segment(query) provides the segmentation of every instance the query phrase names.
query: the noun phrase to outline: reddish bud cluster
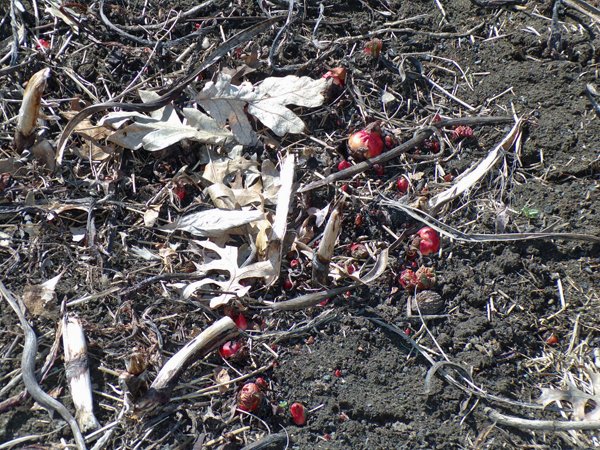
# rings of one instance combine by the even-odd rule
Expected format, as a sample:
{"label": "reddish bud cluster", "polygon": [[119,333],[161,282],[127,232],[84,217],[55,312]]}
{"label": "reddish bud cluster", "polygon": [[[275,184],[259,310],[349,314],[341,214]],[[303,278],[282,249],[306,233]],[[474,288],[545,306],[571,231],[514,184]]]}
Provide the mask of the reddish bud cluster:
{"label": "reddish bud cluster", "polygon": [[323,78],[328,79],[332,79],[332,83],[340,87],[344,87],[345,83],[346,75],[346,69],[342,67],[335,67],[323,75]]}
{"label": "reddish bud cluster", "polygon": [[368,258],[369,254],[369,253],[365,245],[360,243],[352,243],[350,246],[350,253],[353,258],[358,259],[364,259]]}
{"label": "reddish bud cluster", "polygon": [[42,38],[39,38],[37,43],[37,47],[39,48],[48,49],[50,48],[50,43],[46,40]]}
{"label": "reddish bud cluster", "polygon": [[399,284],[407,291],[413,291],[416,289],[419,291],[427,290],[434,287],[437,279],[434,270],[431,268],[422,266],[415,272],[409,268],[402,271],[398,279]]}
{"label": "reddish bud cluster", "polygon": [[305,407],[301,403],[295,402],[290,407],[290,413],[293,421],[296,425],[301,426],[306,423],[306,416]]}
{"label": "reddish bud cluster", "polygon": [[427,151],[435,154],[439,152],[440,150],[440,144],[438,140],[436,139],[426,139],[423,143],[421,147],[424,151]]}
{"label": "reddish bud cluster", "polygon": [[403,176],[402,176],[397,180],[396,184],[398,191],[402,193],[406,193],[408,191],[409,187],[409,181],[407,177]]}
{"label": "reddish bud cluster", "polygon": [[382,48],[383,44],[381,39],[373,38],[365,44],[364,51],[367,55],[369,55],[374,58],[378,58],[381,53]]}
{"label": "reddish bud cluster", "polygon": [[376,131],[361,130],[349,136],[348,143],[348,148],[351,155],[356,161],[361,161],[378,156],[383,152],[384,144],[380,133]]}
{"label": "reddish bud cluster", "polygon": [[474,134],[474,132],[472,128],[468,126],[457,126],[454,130],[451,136],[452,141],[456,141],[465,138],[473,138]]}
{"label": "reddish bud cluster", "polygon": [[229,341],[223,344],[219,350],[219,354],[225,359],[229,359],[238,353],[242,347],[241,343],[237,341]]}
{"label": "reddish bud cluster", "polygon": [[263,398],[263,394],[261,388],[255,383],[246,383],[242,388],[238,394],[238,408],[244,411],[253,412],[257,410],[260,406]]}
{"label": "reddish bud cluster", "polygon": [[423,227],[417,232],[418,238],[412,243],[416,245],[418,239],[418,247],[421,254],[425,256],[438,252],[440,248],[440,239],[439,235],[435,230],[430,227]]}
{"label": "reddish bud cluster", "polygon": [[350,162],[346,160],[343,160],[339,162],[337,167],[339,172],[340,171],[341,171],[351,167],[351,163]]}

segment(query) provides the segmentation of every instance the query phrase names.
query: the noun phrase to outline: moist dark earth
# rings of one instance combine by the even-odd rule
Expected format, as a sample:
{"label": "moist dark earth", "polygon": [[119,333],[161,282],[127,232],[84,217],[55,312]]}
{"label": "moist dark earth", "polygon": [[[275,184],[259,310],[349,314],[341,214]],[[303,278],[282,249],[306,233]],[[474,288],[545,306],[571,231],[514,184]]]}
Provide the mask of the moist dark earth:
{"label": "moist dark earth", "polygon": [[[19,299],[29,289],[63,273],[52,300],[41,312],[28,305],[28,317],[39,339],[37,369],[47,364],[41,386],[72,410],[60,347],[55,350],[61,303],[91,297],[67,308],[81,319],[87,337],[96,416],[107,429],[88,438],[90,449],[104,435],[102,448],[241,449],[273,433],[286,436],[268,448],[317,449],[437,449],[589,448],[600,445],[599,431],[552,431],[500,423],[489,416],[489,410],[520,419],[575,421],[570,402],[539,408],[541,388],[565,389],[569,382],[593,395],[592,375],[600,371],[600,153],[599,108],[593,104],[600,60],[599,17],[590,5],[566,2],[406,1],[291,2],[210,1],[173,23],[149,29],[198,5],[194,2],[105,2],[104,13],[118,31],[101,19],[99,2],[64,4],[67,21],[46,3],[12,2],[17,11],[5,0],[0,9],[0,103],[1,107],[0,278]],[[72,137],[62,166],[51,170],[43,159],[16,153],[13,137],[25,84],[34,73],[46,67],[53,71],[43,96],[40,136],[53,146],[68,120],[63,111],[108,100],[126,90],[122,101],[139,102],[137,89],[162,90],[190,71],[224,39],[271,16],[289,16],[289,25],[283,19],[206,70],[174,100],[176,109],[192,105],[191,95],[224,68],[235,68],[257,56],[242,78],[256,84],[270,76],[298,75],[319,79],[332,67],[346,67],[347,79],[319,108],[293,108],[306,124],[306,133],[278,137],[257,121],[251,122],[261,137],[259,145],[242,149],[249,158],[277,163],[288,153],[297,155],[297,187],[338,171],[338,162],[348,158],[347,135],[379,120],[382,133],[400,144],[437,119],[507,116],[524,120],[519,139],[476,184],[436,212],[436,220],[465,234],[548,232],[585,234],[584,238],[469,242],[442,236],[441,252],[409,259],[410,234],[425,224],[382,203],[382,196],[414,206],[448,188],[501,142],[515,124],[473,125],[473,138],[452,139],[453,128],[440,129],[434,138],[442,143],[440,154],[423,145],[352,177],[294,196],[287,224],[291,235],[278,280],[268,288],[261,279],[228,308],[209,309],[209,294],[182,298],[180,285],[194,279],[198,254],[190,250],[194,237],[184,232],[166,233],[156,228],[191,210],[214,208],[200,176],[206,163],[207,145],[184,141],[157,152],[117,149],[100,161],[77,155],[80,138]],[[73,435],[56,414],[53,419],[27,396],[19,379],[23,338],[17,317],[3,298],[0,302],[0,440],[17,448],[63,448]],[[250,327],[239,336],[244,349],[227,361],[215,351],[186,369],[167,401],[151,413],[141,416],[125,410],[119,377],[134,352],[146,355],[141,392],[173,354],[218,318],[242,313]],[[321,209],[344,198],[342,230],[331,261],[339,267],[373,267],[376,255],[393,244],[385,272],[377,280],[298,311],[271,311],[263,302],[288,300],[317,290],[311,282],[311,259],[303,249],[316,247],[326,225],[307,219],[310,208]],[[434,268],[444,308],[433,320],[407,314],[408,293],[398,282],[399,273],[415,264]],[[236,396],[242,385],[261,377],[268,383],[260,408],[251,414],[236,410]],[[436,373],[427,377],[431,364],[424,354],[436,361],[449,361],[468,370],[472,385],[451,368],[457,387]],[[300,401],[308,411],[305,425],[296,426],[287,408]],[[326,289],[354,283],[333,267]],[[372,251],[366,259],[352,260],[351,244],[364,243]],[[92,197],[96,207],[52,209],[47,205],[69,204]],[[157,226],[143,226],[148,205],[159,205]],[[134,245],[164,256],[145,261],[130,251]],[[219,390],[214,375],[223,367],[234,382]],[[372,37],[383,42],[379,56],[363,50]],[[407,195],[399,192],[395,182],[404,174],[412,180]],[[227,240],[228,245],[248,244],[247,234]],[[74,240],[74,229],[87,229],[84,240]],[[14,33],[19,33],[16,56],[10,55]],[[93,221],[95,236],[89,237],[89,221]],[[25,158],[18,169],[9,161]],[[112,202],[97,201],[109,194]]]}

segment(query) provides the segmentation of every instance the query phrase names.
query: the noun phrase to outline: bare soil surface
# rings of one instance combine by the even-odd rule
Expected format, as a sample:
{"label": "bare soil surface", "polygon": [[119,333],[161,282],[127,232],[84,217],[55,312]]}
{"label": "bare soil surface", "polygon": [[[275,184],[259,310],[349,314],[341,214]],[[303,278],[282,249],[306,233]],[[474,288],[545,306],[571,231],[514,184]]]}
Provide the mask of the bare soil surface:
{"label": "bare soil surface", "polygon": [[[600,60],[599,17],[587,3],[514,2],[500,5],[484,1],[338,1],[270,2],[208,1],[195,11],[198,2],[128,2],[116,0],[102,5],[33,3],[4,1],[0,10],[0,149],[0,280],[16,297],[24,300],[39,342],[36,364],[41,387],[74,412],[64,366],[60,333],[61,304],[81,319],[87,338],[96,417],[104,429],[87,433],[89,448],[239,449],[246,448],[339,449],[437,449],[590,448],[600,445],[599,429],[566,430],[572,421],[598,420],[600,357],[600,134],[594,96]],[[342,159],[354,164],[345,145],[349,134],[377,121],[392,149],[437,120],[508,116],[523,120],[518,138],[476,184],[421,221],[383,202],[387,199],[426,210],[427,202],[459,181],[460,175],[483,160],[512,130],[516,121],[493,125],[472,124],[473,137],[456,137],[455,126],[439,128],[428,141],[357,175],[293,196],[280,277],[269,287],[262,278],[249,284],[249,292],[226,307],[209,308],[214,293],[198,292],[185,299],[182,288],[204,276],[196,270],[204,261],[195,241],[205,239],[180,230],[170,234],[159,228],[190,212],[214,207],[203,175],[209,149],[216,155],[222,148],[184,140],[159,151],[128,150],[106,142],[106,156],[89,156],[80,134],[71,136],[62,165],[54,167],[55,143],[70,118],[63,113],[120,96],[122,102],[139,102],[138,89],[162,91],[193,70],[222,40],[273,15],[290,17],[280,21],[207,69],[173,100],[175,108],[194,107],[193,95],[221,70],[249,64],[239,78],[257,84],[269,76],[297,75],[320,79],[331,67],[347,68],[344,87],[331,87],[327,101],[318,108],[292,107],[306,124],[306,133],[278,136],[253,119],[261,143],[241,150],[248,158],[280,164],[286,154],[296,154],[296,188],[337,172]],[[30,400],[20,379],[24,337],[16,315],[3,297],[0,302],[0,441],[16,448],[61,448],[74,441],[69,427]],[[139,407],[149,386],[165,362],[200,332],[225,315],[249,322],[237,340],[243,348],[230,359],[214,351],[188,367],[152,412]],[[13,137],[26,81],[43,67],[52,69],[42,101],[38,142],[47,139],[51,149],[45,152],[17,151]],[[336,244],[327,287],[311,283],[312,257],[326,226],[308,215],[335,204],[344,198],[342,230]],[[430,319],[406,308],[414,292],[403,289],[398,280],[401,271],[421,266],[434,268],[443,308]],[[414,232],[429,222],[446,229],[439,252],[425,256],[410,250]],[[265,302],[281,302],[324,289],[348,286],[315,306],[293,311],[273,311]],[[260,377],[265,384],[261,406],[250,414],[236,408],[239,389]],[[541,232],[579,234],[527,240],[469,242],[458,238],[463,235]],[[578,412],[566,396],[542,409],[539,400],[542,388],[567,389],[588,393]],[[355,288],[348,271],[364,277],[384,250],[390,251],[386,269],[375,281]],[[289,406],[296,401],[305,405],[307,421],[299,427],[290,419]],[[61,274],[53,296],[44,301],[35,287]],[[217,241],[247,248],[250,232]],[[363,50],[372,37],[383,42],[379,55]],[[404,175],[410,179],[408,192],[400,192],[396,181]],[[539,421],[519,425],[492,414]],[[136,354],[144,371],[138,373],[128,364]],[[368,251],[360,256],[349,249],[358,242]],[[273,434],[272,445],[250,446]],[[121,382],[128,369],[133,382]],[[150,210],[156,211],[155,221],[148,224]],[[93,116],[93,124],[109,110]]]}

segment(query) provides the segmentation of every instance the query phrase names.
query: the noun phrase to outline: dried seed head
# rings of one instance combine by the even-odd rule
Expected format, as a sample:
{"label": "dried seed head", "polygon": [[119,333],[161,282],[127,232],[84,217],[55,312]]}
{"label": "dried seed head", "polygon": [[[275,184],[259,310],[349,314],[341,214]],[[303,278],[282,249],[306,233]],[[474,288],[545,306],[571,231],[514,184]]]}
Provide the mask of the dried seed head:
{"label": "dried seed head", "polygon": [[419,293],[411,299],[411,312],[417,315],[419,310],[422,315],[434,315],[438,313],[444,309],[445,303],[440,295],[433,291],[424,291]]}

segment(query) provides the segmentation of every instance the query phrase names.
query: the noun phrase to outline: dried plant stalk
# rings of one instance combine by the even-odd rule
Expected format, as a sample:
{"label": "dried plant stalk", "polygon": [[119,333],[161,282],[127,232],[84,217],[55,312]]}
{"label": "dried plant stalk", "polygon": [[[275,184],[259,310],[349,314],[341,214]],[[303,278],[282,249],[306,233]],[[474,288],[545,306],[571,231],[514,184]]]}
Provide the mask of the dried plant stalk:
{"label": "dried plant stalk", "polygon": [[488,155],[474,167],[469,169],[456,178],[455,184],[448,189],[438,194],[429,200],[428,205],[428,209],[433,212],[437,212],[440,207],[461,195],[464,192],[469,189],[483,177],[508,151],[520,138],[523,119],[518,119],[512,129],[496,147],[488,153]]}
{"label": "dried plant stalk", "polygon": [[33,145],[35,138],[35,132],[40,109],[42,96],[46,86],[46,83],[50,75],[50,69],[46,68],[35,73],[30,79],[25,89],[21,107],[19,111],[18,120],[14,140],[15,149],[20,153],[24,149]]}
{"label": "dried plant stalk", "polygon": [[287,229],[287,218],[290,208],[294,192],[295,156],[290,154],[286,157],[281,166],[280,179],[281,177],[281,187],[279,191],[275,216],[272,227],[272,231],[267,250],[267,259],[273,264],[273,275],[266,278],[266,284],[272,284],[279,277],[282,255],[282,247]]}
{"label": "dried plant stalk", "polygon": [[324,231],[323,236],[318,249],[313,256],[312,267],[312,280],[314,284],[321,285],[326,285],[329,272],[330,261],[333,254],[336,241],[341,231],[342,219],[342,214],[343,200],[336,205],[329,218]]}
{"label": "dried plant stalk", "polygon": [[232,339],[238,335],[239,331],[232,319],[228,317],[224,317],[213,324],[189,342],[166,362],[151,385],[149,390],[146,394],[136,405],[137,410],[143,412],[148,412],[155,407],[162,403],[166,403],[169,399],[170,393],[173,387],[183,372],[193,363],[198,359],[203,357],[227,341]]}
{"label": "dried plant stalk", "polygon": [[93,402],[91,381],[88,363],[86,342],[83,328],[79,319],[72,315],[65,314],[63,318],[63,344],[64,348],[66,373],[72,398],[76,411],[75,417],[82,431],[84,432],[98,428],[100,425],[95,416],[93,410]]}

